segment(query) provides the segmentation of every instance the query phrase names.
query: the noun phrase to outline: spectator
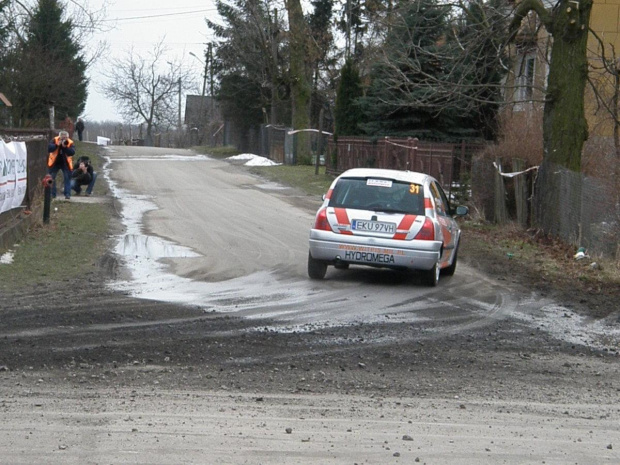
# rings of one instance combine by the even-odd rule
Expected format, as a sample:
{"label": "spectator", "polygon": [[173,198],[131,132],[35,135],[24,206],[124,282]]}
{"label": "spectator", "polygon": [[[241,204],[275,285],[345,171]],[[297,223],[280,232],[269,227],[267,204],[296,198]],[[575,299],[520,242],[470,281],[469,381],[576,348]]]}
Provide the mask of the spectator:
{"label": "spectator", "polygon": [[66,200],[70,199],[71,191],[71,176],[73,168],[73,156],[75,153],[74,143],[69,137],[69,133],[63,130],[51,141],[48,147],[48,172],[51,176],[53,180],[51,196],[56,198],[56,176],[59,170],[63,172],[64,188],[64,195]]}
{"label": "spectator", "polygon": [[83,141],[83,132],[85,128],[85,126],[83,120],[80,118],[79,117],[75,127],[76,132],[77,130],[79,141]]}
{"label": "spectator", "polygon": [[80,195],[82,186],[87,185],[86,192],[87,197],[91,195],[98,174],[93,170],[89,157],[83,156],[76,161],[77,168],[72,172],[71,189],[75,191],[76,195]]}
{"label": "spectator", "polygon": [[60,129],[66,131],[67,131],[71,138],[73,135],[75,130],[74,123],[70,116],[66,115],[65,119],[60,123]]}

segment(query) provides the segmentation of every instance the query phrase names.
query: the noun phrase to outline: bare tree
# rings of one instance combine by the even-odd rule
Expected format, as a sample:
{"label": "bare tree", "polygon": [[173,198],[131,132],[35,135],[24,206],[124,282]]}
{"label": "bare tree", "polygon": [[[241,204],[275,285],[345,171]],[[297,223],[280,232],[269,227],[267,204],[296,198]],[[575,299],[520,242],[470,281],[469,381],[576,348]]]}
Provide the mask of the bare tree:
{"label": "bare tree", "polygon": [[190,72],[184,69],[182,61],[167,61],[165,57],[166,51],[163,39],[145,56],[137,54],[133,49],[129,50],[124,57],[113,60],[109,67],[110,72],[105,75],[109,81],[101,87],[104,94],[119,105],[119,111],[129,122],[140,122],[146,124],[146,137],[150,142],[154,128],[177,126],[176,117],[178,108],[177,102],[183,81],[188,86],[190,82]]}

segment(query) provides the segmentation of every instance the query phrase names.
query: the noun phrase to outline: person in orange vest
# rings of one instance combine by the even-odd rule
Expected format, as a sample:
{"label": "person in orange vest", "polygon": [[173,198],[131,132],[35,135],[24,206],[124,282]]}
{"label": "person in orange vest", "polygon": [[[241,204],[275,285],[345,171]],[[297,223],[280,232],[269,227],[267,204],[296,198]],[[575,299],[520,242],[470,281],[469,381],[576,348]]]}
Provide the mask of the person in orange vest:
{"label": "person in orange vest", "polygon": [[64,183],[64,193],[65,199],[69,200],[71,196],[71,175],[73,168],[73,163],[72,158],[75,153],[74,143],[69,137],[69,133],[63,130],[51,141],[48,147],[48,172],[51,176],[53,180],[51,196],[56,198],[56,183],[55,181],[57,173],[62,170]]}

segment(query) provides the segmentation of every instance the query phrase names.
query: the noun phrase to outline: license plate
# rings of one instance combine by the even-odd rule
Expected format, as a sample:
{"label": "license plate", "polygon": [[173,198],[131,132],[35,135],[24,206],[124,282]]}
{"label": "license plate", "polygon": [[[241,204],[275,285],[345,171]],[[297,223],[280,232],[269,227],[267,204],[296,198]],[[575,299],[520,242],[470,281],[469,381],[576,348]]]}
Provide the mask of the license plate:
{"label": "license plate", "polygon": [[374,232],[385,233],[389,233],[394,234],[396,231],[396,224],[392,223],[372,221],[362,220],[353,220],[352,225],[352,229],[356,231]]}

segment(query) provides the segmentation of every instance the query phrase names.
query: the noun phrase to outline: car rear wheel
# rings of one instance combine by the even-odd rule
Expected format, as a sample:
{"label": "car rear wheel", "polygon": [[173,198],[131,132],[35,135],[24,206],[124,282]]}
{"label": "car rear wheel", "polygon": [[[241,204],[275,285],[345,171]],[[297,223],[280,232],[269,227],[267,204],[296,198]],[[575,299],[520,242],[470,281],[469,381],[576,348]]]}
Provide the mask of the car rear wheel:
{"label": "car rear wheel", "polygon": [[457,265],[458,247],[457,247],[454,252],[454,257],[451,265],[443,269],[442,270],[442,274],[446,276],[450,276],[454,275],[456,268]]}
{"label": "car rear wheel", "polygon": [[308,274],[311,279],[322,280],[325,276],[327,269],[327,264],[324,262],[313,258],[309,252],[308,257]]}
{"label": "car rear wheel", "polygon": [[439,263],[435,263],[435,265],[429,270],[424,270],[422,273],[422,277],[425,284],[431,287],[435,287],[439,280],[440,270]]}

